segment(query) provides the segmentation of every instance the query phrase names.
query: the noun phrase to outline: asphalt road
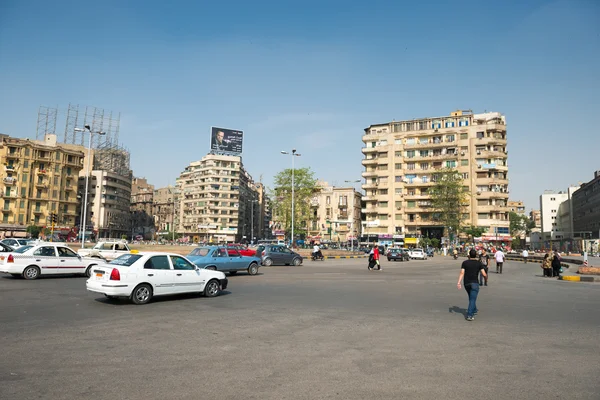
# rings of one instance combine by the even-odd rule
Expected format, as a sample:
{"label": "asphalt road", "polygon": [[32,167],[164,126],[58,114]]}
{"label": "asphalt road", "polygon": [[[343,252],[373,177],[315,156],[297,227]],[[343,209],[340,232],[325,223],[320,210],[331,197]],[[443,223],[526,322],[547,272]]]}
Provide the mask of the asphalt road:
{"label": "asphalt road", "polygon": [[227,293],[212,299],[192,295],[163,298],[143,306],[108,300],[85,291],[85,278],[69,277],[29,281],[0,276],[0,334],[2,350],[0,361],[0,399],[219,399],[598,399],[600,391],[599,370],[600,284],[564,282],[541,277],[541,269],[538,264],[506,263],[503,275],[490,274],[490,286],[482,288],[478,304],[480,313],[474,322],[465,322],[466,292],[455,288],[460,262],[438,256],[432,260],[390,263],[383,261],[384,272],[367,271],[364,260],[330,260],[306,263],[303,267],[264,267],[256,277],[241,274],[231,277]]}

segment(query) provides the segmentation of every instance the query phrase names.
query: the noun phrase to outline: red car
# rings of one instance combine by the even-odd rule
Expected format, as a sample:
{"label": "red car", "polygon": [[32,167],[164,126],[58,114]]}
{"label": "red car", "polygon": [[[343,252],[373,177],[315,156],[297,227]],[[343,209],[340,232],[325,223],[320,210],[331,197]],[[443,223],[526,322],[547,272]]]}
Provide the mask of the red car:
{"label": "red car", "polygon": [[249,249],[246,247],[242,245],[236,244],[230,244],[227,246],[228,250],[236,250],[243,256],[255,256],[256,254],[256,250]]}

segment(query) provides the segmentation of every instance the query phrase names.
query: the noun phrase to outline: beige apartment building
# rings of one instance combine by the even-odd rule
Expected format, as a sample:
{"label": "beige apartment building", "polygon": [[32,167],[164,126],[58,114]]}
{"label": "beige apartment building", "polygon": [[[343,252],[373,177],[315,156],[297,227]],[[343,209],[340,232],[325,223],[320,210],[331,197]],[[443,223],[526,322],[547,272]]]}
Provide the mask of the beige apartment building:
{"label": "beige apartment building", "polygon": [[513,201],[509,200],[508,203],[509,211],[514,212],[520,215],[525,215],[525,206],[523,202],[524,201]]}
{"label": "beige apartment building", "polygon": [[300,223],[308,227],[307,242],[313,241],[322,243],[333,242],[346,243],[351,240],[355,240],[360,236],[361,230],[361,194],[352,187],[338,187],[330,186],[325,182],[319,181],[316,185],[320,187],[320,191],[315,192],[310,201],[310,211],[308,220]]}
{"label": "beige apartment building", "polygon": [[176,184],[179,194],[177,209],[179,216],[178,231],[191,241],[198,242],[233,242],[250,241],[252,236],[252,229],[259,229],[258,216],[260,212],[257,192],[251,177],[244,168],[240,156],[208,154],[199,161],[192,162],[181,174]]}
{"label": "beige apartment building", "polygon": [[25,237],[27,225],[35,225],[44,227],[50,225],[49,220],[51,213],[57,213],[58,223],[54,230],[66,238],[75,234],[73,227],[79,223],[77,188],[79,173],[83,166],[84,153],[72,145],[57,144],[56,135],[47,134],[42,141],[14,138],[0,134],[0,161],[3,167],[0,171],[2,181],[2,218],[0,226],[0,237]]}
{"label": "beige apartment building", "polygon": [[363,188],[366,194],[363,198],[364,204],[363,238],[370,242],[376,240],[390,244],[416,244],[418,237],[444,238],[449,234],[439,221],[427,191],[436,183],[436,171],[446,167],[455,168],[463,177],[464,186],[470,191],[469,203],[464,210],[462,224],[487,227],[488,231],[480,238],[485,242],[510,242],[508,212],[508,179],[506,123],[505,116],[497,112],[475,114],[470,111],[456,111],[447,116],[401,121],[372,125],[364,130],[363,164],[365,168]]}
{"label": "beige apartment building", "polygon": [[164,187],[154,190],[153,199],[153,209],[152,214],[154,217],[154,222],[157,231],[157,235],[162,236],[167,240],[171,239],[167,234],[173,232],[175,216],[175,206],[176,202],[175,195],[175,187],[171,186]]}

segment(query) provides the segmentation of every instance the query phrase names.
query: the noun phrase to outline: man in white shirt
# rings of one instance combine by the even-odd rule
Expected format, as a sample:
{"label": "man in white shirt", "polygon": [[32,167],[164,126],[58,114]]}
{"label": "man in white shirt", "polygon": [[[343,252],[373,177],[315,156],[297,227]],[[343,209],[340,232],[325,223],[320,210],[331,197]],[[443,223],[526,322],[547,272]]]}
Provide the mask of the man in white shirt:
{"label": "man in white shirt", "polygon": [[527,263],[528,259],[528,253],[527,249],[524,249],[522,253],[522,255],[524,263]]}
{"label": "man in white shirt", "polygon": [[499,249],[498,249],[494,255],[496,263],[496,273],[502,274],[502,270],[503,264],[505,257],[504,253]]}
{"label": "man in white shirt", "polygon": [[313,247],[313,254],[315,257],[319,257],[321,256],[321,252],[320,248],[318,244],[315,244]]}

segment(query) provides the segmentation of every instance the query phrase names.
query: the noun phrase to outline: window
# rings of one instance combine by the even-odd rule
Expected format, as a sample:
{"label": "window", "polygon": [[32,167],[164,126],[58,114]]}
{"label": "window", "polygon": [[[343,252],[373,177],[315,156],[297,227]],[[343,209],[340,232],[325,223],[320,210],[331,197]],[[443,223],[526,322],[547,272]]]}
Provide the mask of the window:
{"label": "window", "polygon": [[414,150],[410,150],[406,152],[406,157],[409,158],[414,158],[415,156],[415,152]]}
{"label": "window", "polygon": [[402,144],[402,139],[395,139],[394,144],[398,145]]}
{"label": "window", "polygon": [[409,138],[407,139],[406,140],[406,145],[415,145],[416,143],[416,142],[415,138]]}
{"label": "window", "polygon": [[395,220],[402,220],[402,214],[395,214]]}
{"label": "window", "polygon": [[460,127],[464,127],[469,126],[469,120],[466,118],[461,118],[459,121],[459,125]]}
{"label": "window", "polygon": [[462,173],[462,178],[466,180],[467,179],[469,179],[469,174],[467,173]]}
{"label": "window", "polygon": [[26,159],[23,163],[23,165],[25,169],[28,168],[29,168],[29,161],[27,160]]}
{"label": "window", "polygon": [[407,208],[415,208],[416,202],[414,201],[407,201]]}
{"label": "window", "polygon": [[469,164],[469,163],[468,159],[462,159],[461,162],[461,166],[468,166]]}
{"label": "window", "polygon": [[422,179],[422,183],[427,183],[428,181],[428,176],[424,175],[423,177],[422,175],[421,181]]}
{"label": "window", "polygon": [[383,221],[388,220],[388,216],[385,214],[380,214],[378,218]]}
{"label": "window", "polygon": [[397,208],[401,208],[402,204],[402,201],[395,201],[395,207]]}
{"label": "window", "polygon": [[423,157],[427,157],[429,155],[429,151],[427,150],[421,150],[419,153],[420,156]]}
{"label": "window", "polygon": [[23,173],[22,176],[22,181],[23,183],[27,183],[28,179],[28,175],[27,173]]}
{"label": "window", "polygon": [[383,202],[379,202],[379,206],[383,208],[387,208],[388,206],[388,202],[386,201],[381,201]]}
{"label": "window", "polygon": [[55,152],[55,156],[57,161],[59,161],[61,159],[60,154],[61,156],[60,152],[56,151],[58,152]]}
{"label": "window", "polygon": [[52,194],[52,198],[57,198],[58,193],[57,190],[53,190]]}
{"label": "window", "polygon": [[30,154],[30,150],[29,148],[25,148],[25,156],[29,156]]}
{"label": "window", "polygon": [[[188,261],[182,257],[178,256],[170,256],[173,266],[174,270],[195,270],[195,266]],[[232,251],[236,252],[238,251],[234,250]]]}
{"label": "window", "polygon": [[429,139],[427,137],[423,137],[419,139],[419,143],[423,145],[425,145],[429,143]]}
{"label": "window", "polygon": [[489,214],[485,213],[478,213],[478,219],[482,220],[483,219],[489,219]]}
{"label": "window", "polygon": [[[171,269],[169,264],[168,257],[166,256],[154,256],[150,258],[149,258],[144,265],[144,269],[163,270],[169,270]],[[122,256],[115,260],[115,261],[120,259],[120,258],[125,256]]]}
{"label": "window", "polygon": [[400,169],[402,168],[402,164],[400,163],[396,163],[395,165],[395,169]]}
{"label": "window", "polygon": [[456,161],[454,160],[449,160],[451,161],[446,161],[446,167],[449,168],[455,168],[456,166]]}
{"label": "window", "polygon": [[329,205],[331,204],[331,198],[332,197],[328,196],[326,198],[326,204]]}
{"label": "window", "polygon": [[484,138],[485,137],[484,132],[477,132],[476,135],[477,138],[480,139]]}
{"label": "window", "polygon": [[18,222],[19,224],[23,224],[24,218],[24,214],[19,214],[18,218]]}
{"label": "window", "polygon": [[402,156],[402,152],[400,151],[395,151],[394,155],[396,156],[394,157],[400,157]]}
{"label": "window", "polygon": [[463,140],[469,139],[468,138],[468,134],[466,133],[461,133],[460,135],[460,139]]}
{"label": "window", "polygon": [[68,248],[64,247],[57,247],[59,257],[69,257],[76,258],[79,256],[74,251]]}
{"label": "window", "polygon": [[455,140],[455,135],[446,135],[446,141],[449,142],[454,142]]}
{"label": "window", "polygon": [[448,128],[453,128],[455,126],[455,122],[453,121],[446,121],[445,123],[445,127]]}
{"label": "window", "polygon": [[420,164],[420,168],[423,170],[428,170],[429,168],[429,163],[425,162],[424,162]]}
{"label": "window", "polygon": [[395,176],[395,182],[402,182],[402,176]]}
{"label": "window", "polygon": [[407,163],[407,169],[410,170],[415,170],[415,163]]}
{"label": "window", "polygon": [[34,251],[33,255],[44,257],[54,257],[56,256],[55,249],[53,246],[43,246]]}

